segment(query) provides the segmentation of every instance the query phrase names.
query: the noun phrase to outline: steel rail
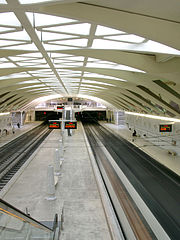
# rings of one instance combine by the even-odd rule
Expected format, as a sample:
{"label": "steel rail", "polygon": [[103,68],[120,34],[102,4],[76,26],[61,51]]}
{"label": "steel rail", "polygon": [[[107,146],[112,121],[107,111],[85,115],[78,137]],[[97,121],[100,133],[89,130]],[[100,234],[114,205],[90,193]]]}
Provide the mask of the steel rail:
{"label": "steel rail", "polygon": [[179,211],[179,207],[178,203],[180,198],[180,193],[179,188],[180,178],[169,170],[162,166],[149,156],[124,139],[116,136],[109,131],[103,127],[96,124],[93,124],[96,134],[119,166],[136,190],[140,195],[151,211],[162,226],[171,239],[177,239],[180,234],[179,220],[177,212]]}
{"label": "steel rail", "polygon": [[52,131],[47,128],[47,126],[39,126],[34,129],[33,129],[7,144],[1,148],[0,149],[0,159],[2,155],[3,156],[0,163],[0,190],[4,187],[15,174],[27,160],[42,142],[49,134]]}

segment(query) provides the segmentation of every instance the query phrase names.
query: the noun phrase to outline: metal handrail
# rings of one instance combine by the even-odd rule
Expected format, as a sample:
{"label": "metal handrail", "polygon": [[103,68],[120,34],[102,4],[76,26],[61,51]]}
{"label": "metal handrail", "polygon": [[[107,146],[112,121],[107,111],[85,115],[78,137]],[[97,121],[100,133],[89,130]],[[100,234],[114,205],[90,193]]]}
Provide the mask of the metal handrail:
{"label": "metal handrail", "polygon": [[26,222],[28,223],[34,227],[47,231],[52,232],[54,232],[54,229],[52,229],[44,225],[31,217],[18,209],[11,205],[5,201],[1,199],[0,200],[0,212],[5,213],[5,214],[16,218],[24,222]]}

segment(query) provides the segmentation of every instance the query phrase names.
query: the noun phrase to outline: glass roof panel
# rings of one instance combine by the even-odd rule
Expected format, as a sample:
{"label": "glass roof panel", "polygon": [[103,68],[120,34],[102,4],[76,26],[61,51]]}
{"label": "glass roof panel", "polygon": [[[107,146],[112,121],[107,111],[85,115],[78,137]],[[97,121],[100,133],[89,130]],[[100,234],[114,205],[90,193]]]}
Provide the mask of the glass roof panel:
{"label": "glass roof panel", "polygon": [[57,44],[70,45],[75,46],[86,47],[87,45],[88,40],[86,39],[75,39],[73,40],[58,41],[53,42]]}
{"label": "glass roof panel", "polygon": [[29,81],[24,81],[16,83],[17,85],[24,84],[38,83],[41,83],[37,80],[27,80]]}
{"label": "glass roof panel", "polygon": [[80,56],[71,56],[66,59],[69,59],[77,61],[84,61],[84,57]]}
{"label": "glass roof panel", "polygon": [[[33,85],[20,88],[17,89],[20,90],[31,88],[35,88],[40,87],[42,89],[41,87],[44,87],[46,85],[41,84],[37,85]],[[47,87],[47,89],[48,89],[48,88]]]}
{"label": "glass roof panel", "polygon": [[99,62],[93,63],[89,62],[91,63],[88,62],[86,66],[87,67],[101,68],[112,68],[114,67],[110,64],[106,64]]}
{"label": "glass roof panel", "polygon": [[38,3],[47,2],[51,2],[49,1],[53,2],[55,0],[19,0],[21,4],[27,4]]}
{"label": "glass roof panel", "polygon": [[107,88],[94,85],[85,84],[81,84],[82,87],[89,87],[101,89],[107,89]]}
{"label": "glass roof panel", "polygon": [[[71,35],[56,33],[46,32],[42,32],[42,41],[48,41],[59,40],[64,39],[75,38],[73,37],[75,36]],[[41,32],[38,33],[41,34]]]}
{"label": "glass roof panel", "polygon": [[144,41],[145,39],[145,38],[131,34],[126,34],[128,35],[121,35],[111,36],[107,36],[106,39],[115,40],[129,42],[136,43],[140,43]]}
{"label": "glass roof panel", "polygon": [[15,67],[17,66],[12,63],[1,63],[0,66],[0,68],[10,68]]}
{"label": "glass roof panel", "polygon": [[10,31],[14,28],[4,27],[0,27],[0,33],[7,32],[5,31]]}
{"label": "glass roof panel", "polygon": [[11,59],[13,61],[18,61],[16,62],[20,61],[24,61],[22,60],[26,61],[30,60],[25,57],[16,56],[12,56],[12,58],[10,55],[9,59]]}
{"label": "glass roof panel", "polygon": [[96,39],[93,41],[92,48],[105,49],[122,49],[126,47],[126,49],[130,46],[128,45],[132,46],[132,44],[119,42],[110,40],[100,39]]}
{"label": "glass roof panel", "polygon": [[68,62],[64,63],[58,63],[60,64],[56,63],[54,64],[56,65],[60,65],[61,67],[72,66],[72,67],[75,66],[82,66],[83,64],[83,62]]}
{"label": "glass roof panel", "polygon": [[78,23],[80,24],[75,24],[63,26],[51,27],[45,29],[48,30],[56,32],[60,32],[72,34],[81,35],[87,35],[89,34],[90,26],[92,26],[88,23]]}
{"label": "glass roof panel", "polygon": [[[37,49],[34,43],[30,44],[23,44],[19,45],[21,44],[15,46],[5,47],[3,48],[5,49],[20,50],[27,50],[28,48],[29,51],[33,50],[31,51],[36,50],[37,50]],[[16,44],[18,43],[17,41]]]}
{"label": "glass roof panel", "polygon": [[51,44],[43,44],[45,48],[47,51],[56,50],[64,50],[68,49],[66,50],[70,49],[74,49],[74,47],[68,46],[64,46],[53,44],[55,45]]}
{"label": "glass roof panel", "polygon": [[111,86],[115,86],[115,85],[108,83],[95,81],[91,80],[87,80],[83,79],[82,82],[83,83],[93,83],[103,85]]}
{"label": "glass roof panel", "polygon": [[116,77],[105,75],[93,73],[87,72],[85,72],[83,76],[85,77],[100,78],[112,79],[113,80],[125,81],[127,81]]}
{"label": "glass roof panel", "polygon": [[27,53],[19,55],[16,56],[20,57],[33,58],[42,58],[42,54],[39,52],[32,53],[34,52],[30,53]]}
{"label": "glass roof panel", "polygon": [[11,33],[8,33],[0,35],[0,38],[10,39],[13,40],[13,39],[20,40],[30,40],[30,38],[26,31],[24,30],[22,31],[15,32]]}
{"label": "glass roof panel", "polygon": [[1,21],[0,25],[10,27],[8,26],[18,27],[16,26],[21,26],[20,22],[19,21],[13,12],[8,12],[6,13],[0,13],[0,19],[3,19],[3,21]]}
{"label": "glass roof panel", "polygon": [[99,49],[109,49],[124,50],[136,52],[155,53],[160,53],[169,54],[180,55],[180,51],[176,50],[177,49],[172,48],[160,43],[149,40],[147,42],[137,43],[130,43],[114,41],[110,40],[100,39],[96,39],[93,41],[92,48]]}
{"label": "glass roof panel", "polygon": [[115,29],[106,27],[99,25],[98,24],[95,35],[97,36],[104,35],[108,35],[119,34],[123,34],[126,33]]}
{"label": "glass roof panel", "polygon": [[0,77],[0,79],[6,79],[19,78],[30,77],[30,75],[26,73],[22,72],[24,73],[17,73],[4,76]]}
{"label": "glass roof panel", "polygon": [[21,42],[15,41],[14,41],[0,40],[0,47],[13,45],[17,44],[21,44]]}
{"label": "glass roof panel", "polygon": [[8,3],[4,0],[0,0],[0,4],[6,4]]}
{"label": "glass roof panel", "polygon": [[[35,26],[38,27],[54,25],[68,23],[72,22],[76,22],[76,20],[67,18],[59,17],[46,14],[42,14],[36,13],[26,12],[26,14],[30,21],[33,26],[33,21],[34,23],[33,17],[35,20]],[[34,18],[33,16],[34,15]]]}

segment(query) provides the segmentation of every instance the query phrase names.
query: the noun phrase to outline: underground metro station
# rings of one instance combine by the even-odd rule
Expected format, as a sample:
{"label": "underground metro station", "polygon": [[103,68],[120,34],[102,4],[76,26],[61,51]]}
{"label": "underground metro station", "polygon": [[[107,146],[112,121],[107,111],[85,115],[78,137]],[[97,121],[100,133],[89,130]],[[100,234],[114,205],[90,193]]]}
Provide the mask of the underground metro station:
{"label": "underground metro station", "polygon": [[81,0],[0,0],[0,240],[156,240],[180,240],[180,232],[180,88],[180,1],[176,0],[125,0]]}

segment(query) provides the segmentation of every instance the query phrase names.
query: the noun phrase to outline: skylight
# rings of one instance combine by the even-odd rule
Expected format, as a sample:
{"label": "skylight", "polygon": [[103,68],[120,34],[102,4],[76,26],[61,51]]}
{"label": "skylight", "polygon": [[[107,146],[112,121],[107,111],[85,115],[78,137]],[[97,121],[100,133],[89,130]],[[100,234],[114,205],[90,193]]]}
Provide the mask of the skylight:
{"label": "skylight", "polygon": [[126,80],[111,76],[110,76],[99,74],[87,72],[85,72],[83,76],[86,77],[99,78],[112,79],[113,80],[126,81]]}
{"label": "skylight", "polygon": [[20,85],[21,84],[28,84],[35,83],[39,83],[39,81],[37,80],[27,80],[29,81],[24,81],[16,83],[16,84]]}
{"label": "skylight", "polygon": [[[30,44],[25,44],[17,45],[9,47],[4,47],[4,49],[20,50],[26,50],[26,52],[28,48],[29,51],[33,50],[31,51],[37,50],[37,49],[34,43]],[[17,41],[16,44],[18,43]]]}
{"label": "skylight", "polygon": [[[35,14],[28,12],[26,14],[29,19],[29,21],[30,19],[32,26],[35,19],[35,26],[38,27],[43,26],[47,26],[61,24],[66,23],[75,22],[76,20],[60,17],[44,14],[35,13]],[[36,4],[38,1],[35,0]],[[33,16],[34,14],[34,18]]]}
{"label": "skylight", "polygon": [[51,44],[44,44],[44,46],[47,51],[50,51],[57,50],[55,51],[60,50],[67,50],[72,49],[75,47],[68,46],[64,46],[53,43]]}
{"label": "skylight", "polygon": [[126,42],[139,43],[143,42],[145,39],[146,38],[142,38],[142,37],[131,34],[126,34],[128,35],[121,35],[111,36],[107,36],[106,39],[115,40],[122,41]]}
{"label": "skylight", "polygon": [[13,40],[14,39],[22,41],[23,40],[30,40],[30,38],[26,31],[24,30],[22,31],[10,33],[8,33],[0,35],[0,39],[2,38],[9,39]]}
{"label": "skylight", "polygon": [[39,3],[48,2],[52,1],[52,2],[55,0],[19,0],[21,4],[26,4]]}
{"label": "skylight", "polygon": [[93,83],[103,85],[111,86],[115,86],[115,85],[108,83],[95,81],[91,80],[87,80],[83,79],[82,82],[83,83],[91,83],[89,84]]}
{"label": "skylight", "polygon": [[61,34],[57,33],[45,32],[39,32],[39,35],[42,40],[43,41],[47,41],[51,42],[51,41],[53,42],[58,40],[65,39],[74,38],[74,37],[73,35]]}
{"label": "skylight", "polygon": [[119,34],[123,34],[124,32],[111,28],[106,27],[99,25],[98,24],[95,35],[97,36],[102,35],[110,35]]}
{"label": "skylight", "polygon": [[0,0],[0,4],[6,4],[8,3],[4,0]]}
{"label": "skylight", "polygon": [[9,27],[10,26],[14,27],[21,26],[20,22],[19,21],[13,12],[9,12],[5,13],[0,13],[0,19],[1,19],[3,19],[3,21],[1,20],[1,21],[0,25]]}
{"label": "skylight", "polygon": [[89,34],[90,26],[92,26],[88,23],[80,23],[76,24],[61,26],[54,27],[48,28],[45,29],[47,30],[57,32],[61,32],[66,33],[80,35],[87,35]]}
{"label": "skylight", "polygon": [[13,28],[7,27],[2,27],[1,25],[0,29],[0,33],[1,33],[14,30]]}
{"label": "skylight", "polygon": [[81,84],[81,87],[89,87],[101,89],[107,89],[107,88],[99,86],[87,84]]}
{"label": "skylight", "polygon": [[0,68],[9,68],[14,67],[16,66],[12,63],[8,63],[10,62],[6,63],[2,63],[0,64]]}

